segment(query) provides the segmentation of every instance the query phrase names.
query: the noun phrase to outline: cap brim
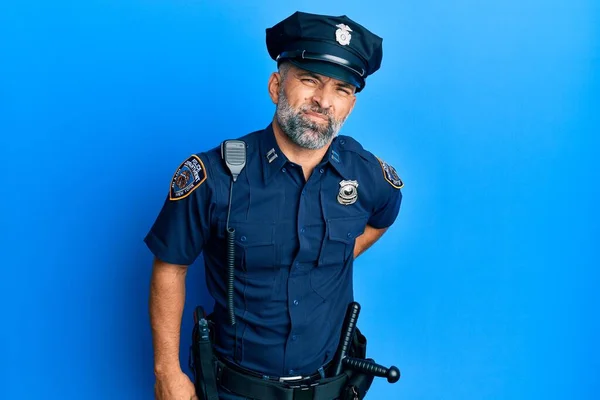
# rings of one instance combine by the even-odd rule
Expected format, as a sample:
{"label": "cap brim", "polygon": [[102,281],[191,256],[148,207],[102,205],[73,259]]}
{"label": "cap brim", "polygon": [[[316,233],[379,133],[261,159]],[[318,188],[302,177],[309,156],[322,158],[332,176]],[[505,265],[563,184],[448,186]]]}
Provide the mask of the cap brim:
{"label": "cap brim", "polygon": [[356,87],[356,92],[360,92],[365,86],[365,81],[350,70],[342,66],[327,62],[321,61],[302,59],[294,59],[290,58],[281,60],[282,61],[289,61],[298,67],[305,70],[330,77],[331,78],[337,79],[350,84]]}

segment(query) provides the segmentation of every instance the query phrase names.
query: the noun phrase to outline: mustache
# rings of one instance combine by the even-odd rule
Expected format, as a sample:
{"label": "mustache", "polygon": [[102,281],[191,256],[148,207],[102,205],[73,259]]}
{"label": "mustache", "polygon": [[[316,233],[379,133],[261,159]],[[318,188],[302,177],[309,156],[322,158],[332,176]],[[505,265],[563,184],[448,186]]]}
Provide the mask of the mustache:
{"label": "mustache", "polygon": [[308,111],[320,114],[327,117],[330,121],[332,118],[332,113],[330,108],[323,108],[317,105],[306,105],[301,108],[302,113],[303,112],[308,112]]}

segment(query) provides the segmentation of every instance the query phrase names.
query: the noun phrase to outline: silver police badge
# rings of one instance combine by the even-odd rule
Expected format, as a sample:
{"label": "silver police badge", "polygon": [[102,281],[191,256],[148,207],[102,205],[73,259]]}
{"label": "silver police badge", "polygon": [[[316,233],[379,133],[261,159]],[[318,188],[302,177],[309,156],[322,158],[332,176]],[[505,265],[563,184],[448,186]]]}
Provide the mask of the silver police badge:
{"label": "silver police badge", "polygon": [[355,180],[344,180],[339,183],[340,185],[340,190],[337,198],[339,203],[343,205],[350,205],[355,203],[357,199],[358,195],[357,190],[358,186],[358,182]]}
{"label": "silver police badge", "polygon": [[352,32],[352,29],[348,26],[344,24],[339,24],[335,26],[338,28],[335,33],[336,33],[336,40],[339,44],[344,45],[348,45],[350,44],[351,36],[350,32]]}

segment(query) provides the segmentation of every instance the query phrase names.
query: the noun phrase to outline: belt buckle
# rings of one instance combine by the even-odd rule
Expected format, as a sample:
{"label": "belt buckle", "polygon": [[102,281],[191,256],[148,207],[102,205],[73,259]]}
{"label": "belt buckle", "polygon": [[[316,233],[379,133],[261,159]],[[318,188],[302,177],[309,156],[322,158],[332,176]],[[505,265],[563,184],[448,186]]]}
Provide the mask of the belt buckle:
{"label": "belt buckle", "polygon": [[298,376],[282,377],[278,378],[281,383],[288,383],[301,381],[305,379],[303,376],[299,375]]}

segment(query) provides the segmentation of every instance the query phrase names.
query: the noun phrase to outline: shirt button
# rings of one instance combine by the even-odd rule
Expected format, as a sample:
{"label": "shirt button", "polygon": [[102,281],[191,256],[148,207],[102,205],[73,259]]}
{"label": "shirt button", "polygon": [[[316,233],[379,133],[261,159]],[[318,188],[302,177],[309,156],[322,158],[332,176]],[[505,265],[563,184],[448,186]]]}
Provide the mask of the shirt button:
{"label": "shirt button", "polygon": [[295,370],[291,369],[288,371],[289,375],[293,375],[295,372]]}
{"label": "shirt button", "polygon": [[294,300],[293,303],[293,304],[297,306],[299,303],[299,301],[298,300]]}
{"label": "shirt button", "polygon": [[240,240],[243,242],[245,242],[247,240],[246,236],[241,236]]}
{"label": "shirt button", "polygon": [[293,340],[291,341],[296,341],[297,340],[297,336],[295,335],[293,335],[291,339]]}
{"label": "shirt button", "polygon": [[345,144],[345,140],[343,139],[341,139],[340,142],[341,145],[344,145]]}
{"label": "shirt button", "polygon": [[282,172],[286,172],[286,168],[284,166],[282,169]]}
{"label": "shirt button", "polygon": [[347,235],[348,238],[351,238],[352,237],[352,233],[349,232]]}
{"label": "shirt button", "polygon": [[301,228],[301,233],[304,233],[305,232],[305,228],[303,228],[305,227]]}
{"label": "shirt button", "polygon": [[322,168],[318,171],[322,174],[324,173],[324,169]]}

